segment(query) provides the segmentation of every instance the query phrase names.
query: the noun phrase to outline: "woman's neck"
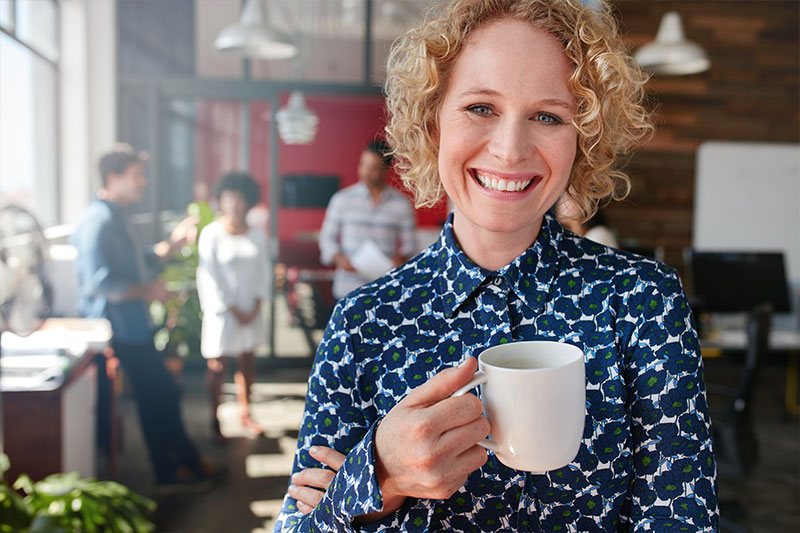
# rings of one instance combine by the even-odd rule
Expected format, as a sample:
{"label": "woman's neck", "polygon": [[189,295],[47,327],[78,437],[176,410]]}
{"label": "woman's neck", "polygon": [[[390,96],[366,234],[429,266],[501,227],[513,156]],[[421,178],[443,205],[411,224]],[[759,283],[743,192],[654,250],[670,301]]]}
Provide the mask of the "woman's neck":
{"label": "woman's neck", "polygon": [[219,220],[220,223],[226,232],[233,235],[240,235],[246,233],[248,228],[245,220],[235,217],[226,215],[222,215]]}
{"label": "woman's neck", "polygon": [[527,249],[528,249],[538,236],[541,225],[541,219],[536,227],[530,226],[513,231],[495,231],[472,224],[456,210],[454,215],[453,230],[460,247],[465,254],[475,263],[483,268],[493,271],[499,270],[511,263]]}

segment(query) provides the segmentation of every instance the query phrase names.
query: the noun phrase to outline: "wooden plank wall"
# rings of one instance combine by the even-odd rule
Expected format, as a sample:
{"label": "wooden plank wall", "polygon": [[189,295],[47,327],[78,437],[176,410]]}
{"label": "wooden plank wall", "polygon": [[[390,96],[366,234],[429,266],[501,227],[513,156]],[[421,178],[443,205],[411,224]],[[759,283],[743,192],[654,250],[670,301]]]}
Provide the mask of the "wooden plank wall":
{"label": "wooden plank wall", "polygon": [[681,77],[655,77],[648,83],[648,94],[656,112],[657,134],[647,145],[635,152],[627,164],[633,185],[631,195],[624,201],[606,207],[607,217],[623,238],[634,239],[644,246],[663,246],[667,263],[682,271],[681,252],[691,244],[692,215],[696,148],[705,140],[800,142],[800,2],[796,0],[639,1],[617,0],[615,4],[623,33],[632,50],[653,39],[662,14],[673,9],[681,15],[687,37],[705,47],[713,65],[706,73]]}

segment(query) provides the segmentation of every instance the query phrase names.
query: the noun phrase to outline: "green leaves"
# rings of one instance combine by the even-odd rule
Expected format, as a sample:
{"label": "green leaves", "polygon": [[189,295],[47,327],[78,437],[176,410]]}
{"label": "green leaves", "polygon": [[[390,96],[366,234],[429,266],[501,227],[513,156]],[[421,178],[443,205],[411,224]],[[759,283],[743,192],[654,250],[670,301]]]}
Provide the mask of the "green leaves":
{"label": "green leaves", "polygon": [[0,455],[0,480],[4,479],[5,473],[9,470],[10,466],[10,461],[7,455],[4,453]]}
{"label": "green leaves", "polygon": [[[179,355],[183,357],[200,356],[200,337],[202,313],[196,287],[196,272],[199,261],[199,254],[196,243],[184,246],[163,269],[159,276],[159,280],[163,281],[168,289],[175,291],[178,295],[165,302],[151,302],[150,311],[154,323],[157,327],[154,340],[157,348],[171,355]],[[214,213],[208,203],[190,203],[187,209],[187,216],[200,216],[200,221],[197,225],[198,235],[206,225],[214,220]]]}
{"label": "green leaves", "polygon": [[[0,483],[0,533],[149,533],[155,530],[155,525],[148,519],[156,507],[155,502],[130,491],[127,487],[115,482],[81,478],[74,473],[55,474],[35,483],[26,475],[20,475],[11,489],[4,481]],[[5,455],[0,455],[0,470],[4,473],[8,471],[9,461]]]}

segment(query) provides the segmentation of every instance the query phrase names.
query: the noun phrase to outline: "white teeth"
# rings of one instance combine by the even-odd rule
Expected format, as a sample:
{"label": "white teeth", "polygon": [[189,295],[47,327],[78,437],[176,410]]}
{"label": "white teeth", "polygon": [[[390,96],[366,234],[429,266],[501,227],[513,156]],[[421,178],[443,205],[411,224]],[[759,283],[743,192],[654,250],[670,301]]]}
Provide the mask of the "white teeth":
{"label": "white teeth", "polygon": [[516,180],[507,180],[487,177],[477,173],[474,174],[484,188],[491,190],[515,192],[523,190],[530,184],[532,180],[526,180],[522,181]]}

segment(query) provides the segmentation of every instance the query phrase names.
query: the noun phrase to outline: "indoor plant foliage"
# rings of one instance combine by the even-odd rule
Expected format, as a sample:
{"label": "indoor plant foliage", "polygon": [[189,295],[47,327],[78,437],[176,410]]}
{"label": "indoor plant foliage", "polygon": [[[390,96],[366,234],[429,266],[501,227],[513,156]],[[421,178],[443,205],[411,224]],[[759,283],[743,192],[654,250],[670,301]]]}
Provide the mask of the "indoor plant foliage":
{"label": "indoor plant foliage", "polygon": [[[199,259],[196,241],[193,245],[186,245],[164,269],[159,277],[169,289],[176,292],[176,296],[164,302],[152,302],[150,309],[154,323],[160,326],[155,335],[155,345],[169,356],[179,355],[183,357],[200,354],[201,310],[196,287],[196,272]],[[214,214],[209,204],[202,202],[194,202],[187,207],[187,215],[201,217],[197,227],[199,233],[206,225],[214,220]]]}
{"label": "indoor plant foliage", "polygon": [[4,453],[0,457],[0,533],[146,533],[156,530],[149,517],[157,505],[153,501],[132,492],[117,482],[80,478],[78,473],[54,474],[34,484],[27,475],[20,475],[11,488],[4,477],[9,467],[8,457]]}

